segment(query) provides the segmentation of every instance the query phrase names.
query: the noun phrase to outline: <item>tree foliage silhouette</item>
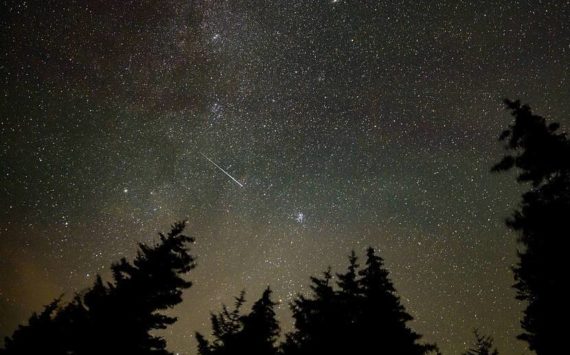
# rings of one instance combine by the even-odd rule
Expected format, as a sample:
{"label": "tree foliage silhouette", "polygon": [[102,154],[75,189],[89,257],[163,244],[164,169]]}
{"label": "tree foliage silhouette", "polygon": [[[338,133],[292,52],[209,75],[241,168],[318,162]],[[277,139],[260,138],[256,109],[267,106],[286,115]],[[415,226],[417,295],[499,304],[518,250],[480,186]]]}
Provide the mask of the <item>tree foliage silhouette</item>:
{"label": "tree foliage silhouette", "polygon": [[72,301],[63,307],[59,307],[59,299],[53,302],[39,315],[32,315],[27,325],[18,327],[11,338],[6,338],[5,347],[0,353],[5,355],[38,353],[59,354],[102,354],[106,353],[127,354],[172,354],[166,350],[166,342],[161,336],[151,335],[151,331],[163,329],[175,322],[177,318],[164,315],[160,311],[170,308],[181,302],[183,290],[191,287],[191,282],[184,279],[183,275],[195,267],[194,259],[186,246],[194,240],[183,234],[184,223],[176,223],[167,235],[160,234],[160,242],[152,246],[139,243],[139,252],[132,263],[127,262],[124,258],[112,266],[113,282],[104,283],[98,276],[93,286],[82,295],[76,295]]}
{"label": "tree foliage silhouette", "polygon": [[199,354],[205,355],[208,354],[223,354],[226,348],[231,348],[236,338],[236,334],[241,330],[241,308],[245,302],[245,293],[243,290],[239,296],[235,298],[234,308],[231,312],[226,305],[222,305],[222,311],[218,314],[211,314],[212,334],[215,340],[211,343],[206,340],[204,336],[200,333],[196,333],[196,337],[198,342],[198,348]]}
{"label": "tree foliage silhouette", "polygon": [[567,278],[567,269],[561,265],[567,254],[569,243],[570,195],[570,143],[565,134],[557,132],[560,126],[556,123],[547,124],[544,118],[533,114],[529,106],[523,105],[518,101],[505,100],[506,105],[516,120],[500,135],[500,140],[505,142],[505,148],[508,153],[492,170],[497,172],[510,170],[516,168],[518,175],[517,179],[519,183],[530,183],[530,189],[522,195],[522,201],[520,206],[507,221],[508,227],[517,232],[523,250],[518,252],[519,262],[514,268],[517,293],[517,298],[528,303],[521,324],[525,332],[518,337],[526,341],[531,349],[540,355],[557,354],[564,348],[565,338],[559,323],[562,310],[567,309],[566,295],[562,292]]}
{"label": "tree foliage silhouette", "polygon": [[59,307],[60,299],[56,299],[49,304],[45,306],[43,311],[38,314],[34,313],[30,318],[27,325],[20,325],[17,330],[13,333],[12,337],[5,337],[5,349],[0,349],[0,354],[11,354],[17,355],[32,354],[38,354],[43,353],[44,349],[49,349],[51,353],[58,354],[65,354],[66,349],[63,345],[59,343],[59,330],[55,320],[54,315]]}
{"label": "tree foliage silhouette", "polygon": [[481,335],[478,330],[474,330],[475,341],[474,344],[467,352],[463,353],[463,355],[499,355],[498,350],[493,348],[493,341],[492,337],[488,336]]}
{"label": "tree foliage silhouette", "polygon": [[412,319],[400,302],[381,257],[376,255],[374,249],[368,248],[365,268],[360,271],[354,251],[349,258],[349,265],[345,274],[338,274],[337,288],[331,284],[332,275],[329,269],[322,278],[311,278],[312,297],[298,296],[291,306],[295,323],[295,330],[289,334],[283,348],[286,355],[347,353],[351,354],[375,354],[379,353],[396,354],[424,354],[436,350],[435,345],[424,345],[417,342],[421,337],[405,324]]}
{"label": "tree foliage silhouette", "polygon": [[311,282],[312,298],[308,298],[300,294],[292,303],[291,308],[295,322],[295,331],[291,333],[287,334],[285,343],[283,347],[286,354],[294,355],[301,354],[305,354],[334,353],[335,345],[330,339],[337,339],[344,327],[341,326],[342,322],[338,319],[343,315],[335,309],[338,304],[338,299],[331,282],[332,276],[330,268],[324,273],[322,278],[315,277],[311,277]]}
{"label": "tree foliage silhouette", "polygon": [[234,309],[231,311],[224,305],[220,314],[211,314],[212,332],[214,339],[211,343],[201,334],[197,333],[199,355],[239,355],[243,354],[258,355],[273,355],[277,354],[276,342],[280,331],[274,310],[276,303],[271,300],[271,289],[267,288],[260,299],[255,302],[249,314],[242,316],[240,311],[245,300],[243,291],[236,299]]}

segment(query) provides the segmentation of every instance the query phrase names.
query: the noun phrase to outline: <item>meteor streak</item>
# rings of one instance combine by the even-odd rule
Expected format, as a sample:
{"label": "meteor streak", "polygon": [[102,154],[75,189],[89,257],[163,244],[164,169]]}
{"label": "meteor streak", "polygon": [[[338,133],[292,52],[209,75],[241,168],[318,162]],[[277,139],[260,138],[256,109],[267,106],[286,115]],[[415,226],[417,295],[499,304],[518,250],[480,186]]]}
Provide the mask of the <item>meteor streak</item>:
{"label": "meteor streak", "polygon": [[220,170],[226,175],[230,178],[237,184],[241,187],[243,187],[243,184],[241,183],[236,179],[232,176],[226,171],[218,165],[207,156],[203,153],[200,153],[201,155],[216,167]]}

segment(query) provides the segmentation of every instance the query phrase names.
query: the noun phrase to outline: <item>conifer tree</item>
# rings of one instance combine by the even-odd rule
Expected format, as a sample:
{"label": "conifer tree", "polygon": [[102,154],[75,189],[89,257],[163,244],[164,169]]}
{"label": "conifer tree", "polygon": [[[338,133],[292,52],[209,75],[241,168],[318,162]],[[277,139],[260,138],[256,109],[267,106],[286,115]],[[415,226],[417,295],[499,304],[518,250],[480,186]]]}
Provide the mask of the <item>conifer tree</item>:
{"label": "conifer tree", "polygon": [[310,286],[312,293],[311,297],[300,295],[292,302],[291,307],[294,320],[295,330],[287,335],[283,348],[285,354],[290,355],[329,353],[334,353],[334,346],[330,339],[334,339],[333,332],[342,330],[337,326],[337,297],[331,281],[332,277],[330,268],[324,273],[322,278],[314,277],[310,278],[312,285]]}
{"label": "conifer tree", "polygon": [[422,337],[405,324],[414,318],[404,308],[389,277],[389,273],[384,267],[382,258],[375,254],[374,248],[367,248],[366,267],[360,271],[360,283],[363,294],[362,317],[360,324],[363,339],[361,343],[364,349],[377,347],[377,351],[392,354],[423,354],[434,349],[434,345],[423,345],[416,342]]}
{"label": "conifer tree", "polygon": [[356,297],[360,296],[362,291],[358,279],[358,270],[359,266],[357,262],[358,259],[353,249],[349,257],[349,265],[345,274],[337,274],[338,281],[337,283],[340,288],[340,294],[346,297]]}
{"label": "conifer tree", "polygon": [[506,142],[505,147],[507,154],[492,170],[498,172],[516,169],[518,183],[530,183],[530,189],[522,195],[522,202],[520,206],[507,221],[507,226],[517,232],[522,249],[518,252],[520,262],[514,267],[515,285],[518,299],[528,303],[521,324],[525,332],[518,337],[527,342],[530,349],[541,355],[559,354],[565,346],[565,334],[559,324],[559,318],[568,316],[566,295],[560,291],[565,288],[567,273],[561,262],[566,259],[568,249],[570,245],[568,220],[570,219],[570,143],[565,134],[558,131],[559,127],[557,123],[547,124],[545,119],[532,113],[530,107],[517,101],[504,100],[507,106],[516,120],[500,135],[500,140]]}
{"label": "conifer tree", "polygon": [[160,312],[174,306],[182,301],[182,292],[191,286],[191,282],[184,279],[183,275],[195,267],[194,258],[188,253],[187,244],[193,242],[193,238],[183,235],[184,223],[176,223],[168,235],[160,234],[160,242],[153,246],[139,244],[139,252],[132,264],[123,259],[112,267],[113,281],[106,284],[98,276],[93,286],[82,295],[78,295],[68,304],[59,308],[57,302],[52,303],[40,316],[33,315],[28,325],[19,328],[11,338],[6,338],[5,349],[0,353],[8,355],[30,353],[25,350],[30,344],[45,342],[45,334],[49,334],[49,342],[45,343],[39,353],[54,354],[102,354],[106,353],[129,354],[172,354],[166,350],[166,343],[162,337],[150,333],[155,330],[164,329],[175,322],[177,318],[164,315]]}
{"label": "conifer tree", "polygon": [[337,274],[338,281],[336,282],[339,289],[336,292],[336,312],[335,323],[333,326],[339,328],[342,332],[342,337],[346,339],[353,339],[349,342],[343,342],[337,345],[337,349],[345,353],[363,352],[360,345],[362,336],[361,321],[363,318],[363,297],[362,288],[360,284],[358,259],[353,249],[348,258],[349,264],[344,274]]}
{"label": "conifer tree", "polygon": [[27,325],[20,325],[11,337],[5,337],[5,348],[0,350],[0,354],[12,355],[39,354],[43,353],[45,349],[49,349],[57,354],[65,354],[65,348],[57,342],[60,337],[59,330],[55,320],[54,315],[59,307],[60,299],[56,299],[49,304],[45,306],[43,311],[40,314],[34,313],[30,318]]}
{"label": "conifer tree", "polygon": [[245,352],[237,352],[234,354],[267,355],[273,355],[277,354],[277,348],[275,344],[280,332],[279,326],[275,316],[274,308],[277,304],[271,300],[272,290],[268,287],[263,293],[261,298],[255,302],[250,313],[242,318],[243,329],[238,338],[244,346]]}
{"label": "conifer tree", "polygon": [[200,355],[219,354],[230,354],[227,350],[235,346],[237,335],[241,328],[241,308],[245,302],[245,293],[243,290],[239,296],[235,298],[234,308],[231,312],[226,305],[222,305],[222,311],[217,314],[211,314],[210,318],[212,326],[212,333],[214,340],[210,343],[202,334],[197,332],[196,336],[198,343],[198,350]]}
{"label": "conifer tree", "polygon": [[324,274],[324,278],[312,278],[312,294],[309,298],[301,295],[292,303],[293,316],[295,320],[295,330],[289,334],[283,348],[285,355],[312,354],[376,354],[380,353],[409,355],[424,354],[437,350],[435,346],[418,344],[420,336],[407,327],[406,322],[413,320],[401,304],[394,288],[383,265],[383,260],[375,254],[373,249],[369,248],[367,252],[366,267],[360,271],[354,251],[349,257],[349,265],[345,274],[338,274],[338,289],[332,287],[330,270]]}
{"label": "conifer tree", "polygon": [[212,333],[214,340],[210,343],[202,334],[197,333],[199,355],[238,355],[242,354],[259,355],[277,355],[277,348],[275,344],[279,335],[279,326],[275,316],[274,308],[277,304],[271,300],[271,289],[267,288],[260,299],[255,302],[249,314],[245,315],[240,315],[240,310],[245,300],[243,291],[236,299],[235,308],[230,312],[224,305],[221,313],[211,316],[212,326]]}
{"label": "conifer tree", "polygon": [[499,355],[498,351],[493,346],[493,340],[490,336],[486,336],[479,334],[478,330],[474,330],[475,342],[473,346],[466,352],[462,355]]}

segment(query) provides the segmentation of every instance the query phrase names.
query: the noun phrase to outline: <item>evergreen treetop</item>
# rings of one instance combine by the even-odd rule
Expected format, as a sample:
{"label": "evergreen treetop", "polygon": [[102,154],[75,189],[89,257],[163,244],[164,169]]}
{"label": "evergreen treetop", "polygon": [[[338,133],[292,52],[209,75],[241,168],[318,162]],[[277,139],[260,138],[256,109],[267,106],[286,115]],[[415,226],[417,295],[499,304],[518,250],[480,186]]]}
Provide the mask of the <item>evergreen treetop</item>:
{"label": "evergreen treetop", "polygon": [[566,287],[567,273],[560,263],[565,259],[570,243],[568,236],[570,213],[570,143],[565,134],[558,131],[559,126],[556,122],[548,124],[543,117],[533,114],[529,106],[521,105],[520,101],[505,100],[506,105],[514,117],[514,122],[501,135],[499,139],[506,142],[505,147],[507,153],[503,159],[493,167],[493,171],[505,171],[516,169],[518,173],[517,180],[521,183],[531,182],[530,189],[523,194],[520,206],[507,221],[507,226],[518,233],[519,241],[522,247],[518,254],[520,262],[514,267],[515,285],[518,299],[528,302],[521,325],[525,331],[518,337],[527,342],[530,349],[536,351],[538,355],[558,354],[561,348],[565,347],[563,329],[558,326],[561,310],[567,308],[564,296],[560,291]]}
{"label": "evergreen treetop", "polygon": [[5,347],[0,353],[4,355],[42,353],[57,355],[64,354],[92,355],[108,353],[123,354],[171,354],[166,348],[166,342],[161,336],[151,334],[152,331],[163,329],[175,322],[176,318],[162,314],[161,311],[171,308],[182,301],[182,292],[191,286],[191,282],[185,279],[184,275],[195,267],[194,257],[189,253],[188,246],[194,239],[182,234],[185,224],[181,222],[175,224],[167,235],[160,234],[160,241],[152,246],[139,243],[139,252],[131,264],[124,258],[112,266],[112,281],[106,283],[98,276],[93,285],[82,295],[77,295],[67,305],[61,306],[59,300],[54,301],[39,315],[33,315],[30,319],[28,325],[19,327],[11,337],[6,338]]}

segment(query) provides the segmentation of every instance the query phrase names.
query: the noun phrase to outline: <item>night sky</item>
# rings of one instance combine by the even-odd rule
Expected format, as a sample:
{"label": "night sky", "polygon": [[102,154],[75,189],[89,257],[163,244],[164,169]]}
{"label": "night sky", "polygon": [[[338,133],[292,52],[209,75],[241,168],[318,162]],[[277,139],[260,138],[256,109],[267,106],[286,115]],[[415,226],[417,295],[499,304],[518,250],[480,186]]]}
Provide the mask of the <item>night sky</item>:
{"label": "night sky", "polygon": [[570,1],[564,1],[347,1],[148,0],[144,1],[72,0],[13,1],[1,1],[0,118],[0,336],[8,335],[33,312],[64,292],[67,297],[91,284],[97,272],[108,278],[108,267],[122,256],[133,257],[137,241],[151,243],[176,220],[188,219],[187,232],[198,240],[192,249],[199,265],[189,276],[195,285],[185,293],[185,302],[172,311],[180,319],[166,334],[171,351],[195,354],[194,330],[209,332],[209,311],[217,311],[243,288],[251,302],[270,284],[281,303],[278,312],[284,330],[290,330],[288,303],[297,293],[307,291],[310,277],[332,266],[334,271],[344,272],[351,248],[363,257],[366,246],[375,246],[384,259],[407,310],[417,319],[410,325],[447,354],[458,354],[470,344],[474,327],[494,337],[502,355],[525,354],[525,344],[516,340],[523,307],[515,301],[511,267],[516,261],[516,238],[502,222],[517,205],[521,191],[512,174],[492,175],[489,168],[503,156],[497,137],[511,120],[501,101],[506,97],[530,103],[536,112],[570,126]]}

